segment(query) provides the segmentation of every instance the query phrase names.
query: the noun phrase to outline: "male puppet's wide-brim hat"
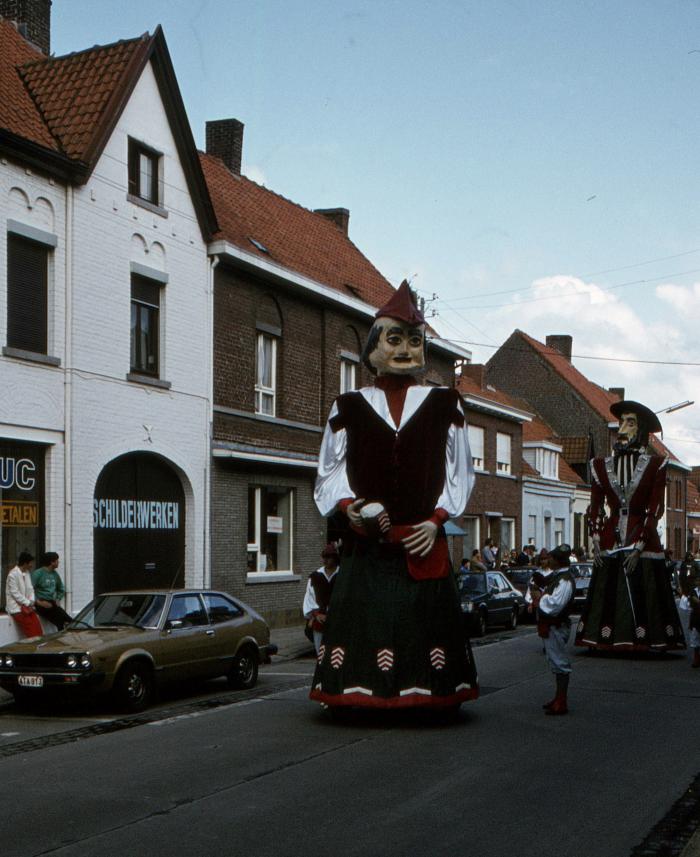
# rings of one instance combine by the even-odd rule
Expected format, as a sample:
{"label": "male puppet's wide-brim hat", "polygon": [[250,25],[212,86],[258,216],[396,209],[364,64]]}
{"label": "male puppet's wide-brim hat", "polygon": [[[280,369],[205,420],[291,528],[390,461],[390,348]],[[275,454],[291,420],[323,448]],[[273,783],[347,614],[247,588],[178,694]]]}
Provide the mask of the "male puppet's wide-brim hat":
{"label": "male puppet's wide-brim hat", "polygon": [[610,407],[610,411],[617,419],[621,419],[623,413],[633,413],[642,418],[649,433],[662,432],[662,427],[656,414],[647,407],[635,401],[629,400],[624,400],[613,403]]}
{"label": "male puppet's wide-brim hat", "polygon": [[375,319],[385,317],[399,320],[409,324],[422,325],[426,323],[423,315],[415,304],[408,282],[404,280],[396,291],[385,305],[376,312]]}

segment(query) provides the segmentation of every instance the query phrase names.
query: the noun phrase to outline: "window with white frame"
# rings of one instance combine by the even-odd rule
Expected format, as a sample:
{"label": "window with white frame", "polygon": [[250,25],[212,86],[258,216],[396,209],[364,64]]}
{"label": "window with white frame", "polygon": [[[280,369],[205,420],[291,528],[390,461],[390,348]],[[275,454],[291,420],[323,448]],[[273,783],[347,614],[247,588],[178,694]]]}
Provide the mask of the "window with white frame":
{"label": "window with white frame", "polygon": [[473,464],[475,470],[484,470],[484,428],[470,425],[468,427],[468,438]]}
{"label": "window with white frame", "polygon": [[511,436],[508,434],[497,432],[497,472],[501,474],[511,474]]}
{"label": "window with white frame", "polygon": [[528,520],[527,543],[530,544],[535,545],[536,541],[537,515],[528,515]]}
{"label": "window with white frame", "polygon": [[563,518],[555,518],[554,523],[554,545],[555,547],[564,543],[564,534],[565,522]]}
{"label": "window with white frame", "polygon": [[346,357],[342,357],[340,361],[340,393],[343,394],[355,390],[357,387],[356,383],[357,369],[357,361],[350,359]]}
{"label": "window with white frame", "polygon": [[151,204],[155,206],[162,206],[162,183],[160,174],[162,167],[162,154],[139,142],[130,138],[128,150],[128,162],[129,194],[137,199]]}
{"label": "window with white frame", "polygon": [[250,485],[248,495],[248,530],[247,561],[248,573],[262,573],[283,571],[288,572],[292,571],[293,555],[293,490],[287,487]]}
{"label": "window with white frame", "polygon": [[275,416],[276,408],[276,390],[277,338],[267,333],[258,332],[257,337],[256,360],[255,407],[255,413],[271,416]]}
{"label": "window with white frame", "polygon": [[558,479],[558,453],[552,450],[546,449],[539,450],[540,455],[541,465],[539,468],[541,475],[550,479]]}

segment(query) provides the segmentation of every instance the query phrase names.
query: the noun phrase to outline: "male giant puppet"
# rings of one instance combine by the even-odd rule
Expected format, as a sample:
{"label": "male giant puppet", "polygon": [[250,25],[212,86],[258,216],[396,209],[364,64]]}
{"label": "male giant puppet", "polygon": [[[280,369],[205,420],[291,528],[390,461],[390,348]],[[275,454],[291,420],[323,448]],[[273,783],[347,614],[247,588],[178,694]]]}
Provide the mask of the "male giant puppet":
{"label": "male giant puppet", "polygon": [[406,281],[377,314],[362,359],[377,376],[375,386],[340,395],[332,406],[321,448],[315,498],[323,516],[340,509],[347,517],[349,524],[310,697],[331,706],[455,708],[478,695],[476,672],[464,626],[443,527],[448,517],[463,513],[474,481],[466,424],[458,392],[451,388],[420,385],[416,378],[425,364],[425,320],[414,304]]}
{"label": "male giant puppet", "polygon": [[589,525],[594,544],[595,563],[587,600],[577,630],[576,645],[600,649],[661,651],[686,647],[673,596],[656,525],[663,512],[666,480],[666,458],[654,454],[647,448],[649,434],[661,431],[659,419],[648,407],[632,401],[619,401],[609,409],[619,422],[618,437],[610,457],[593,459],[591,463],[592,486]]}

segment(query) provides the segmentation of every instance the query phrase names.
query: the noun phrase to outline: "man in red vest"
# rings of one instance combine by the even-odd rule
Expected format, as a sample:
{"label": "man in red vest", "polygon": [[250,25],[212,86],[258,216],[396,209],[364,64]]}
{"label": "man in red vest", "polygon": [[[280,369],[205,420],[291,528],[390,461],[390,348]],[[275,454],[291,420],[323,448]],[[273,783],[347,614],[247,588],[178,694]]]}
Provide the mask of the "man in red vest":
{"label": "man in red vest", "polygon": [[377,314],[362,359],[377,378],[374,386],[340,395],[332,407],[321,448],[315,498],[321,514],[345,513],[348,527],[310,697],[331,706],[457,708],[463,701],[478,697],[476,670],[468,642],[443,526],[447,518],[462,514],[475,481],[461,400],[455,388],[423,386],[418,379],[425,366],[425,322],[404,282],[391,299]]}

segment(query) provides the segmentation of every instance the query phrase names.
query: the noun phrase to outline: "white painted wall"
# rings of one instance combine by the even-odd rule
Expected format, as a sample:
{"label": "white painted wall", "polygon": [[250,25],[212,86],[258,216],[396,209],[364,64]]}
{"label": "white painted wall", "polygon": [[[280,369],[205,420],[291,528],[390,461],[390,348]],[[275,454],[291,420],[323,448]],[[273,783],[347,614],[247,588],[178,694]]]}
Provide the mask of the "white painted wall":
{"label": "white painted wall", "polygon": [[[47,459],[47,548],[59,551],[64,560],[61,566],[69,593],[67,609],[77,611],[92,597],[93,561],[92,505],[96,481],[103,467],[118,454],[140,450],[161,454],[176,466],[185,489],[187,523],[185,573],[186,585],[200,585],[205,579],[205,547],[208,536],[207,488],[209,459],[211,305],[207,254],[150,63],[145,69],[87,185],[68,190],[6,162],[0,163],[0,226],[12,217],[58,235],[50,280],[50,352],[61,359],[60,369],[1,357],[0,436],[29,438],[37,428],[52,432],[53,444]],[[138,263],[168,274],[161,307],[161,377],[172,385],[166,390],[125,380],[130,368],[130,262]],[[129,135],[164,154],[164,206],[167,218],[128,201],[127,143]],[[0,239],[0,341],[6,342],[6,242]]]}

